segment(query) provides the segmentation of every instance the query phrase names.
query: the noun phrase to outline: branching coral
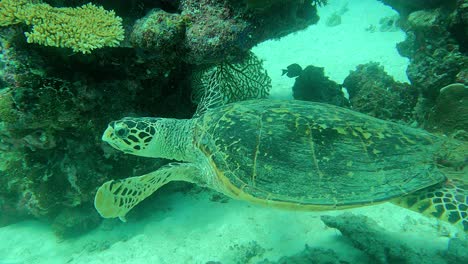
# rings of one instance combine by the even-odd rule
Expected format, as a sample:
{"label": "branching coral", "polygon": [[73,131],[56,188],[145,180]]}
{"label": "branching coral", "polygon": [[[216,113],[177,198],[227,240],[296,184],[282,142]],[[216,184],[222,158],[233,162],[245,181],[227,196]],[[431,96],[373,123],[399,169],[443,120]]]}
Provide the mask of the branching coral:
{"label": "branching coral", "polygon": [[124,37],[124,31],[122,25],[122,19],[115,15],[114,11],[108,11],[101,7],[96,6],[90,3],[76,8],[56,8],[44,3],[41,3],[36,0],[3,0],[0,4],[0,26],[7,26],[15,24],[24,23],[32,26],[32,31],[25,33],[28,42],[49,46],[68,48],[72,48],[74,52],[90,53],[94,49],[100,48],[106,46],[113,47],[117,46]]}

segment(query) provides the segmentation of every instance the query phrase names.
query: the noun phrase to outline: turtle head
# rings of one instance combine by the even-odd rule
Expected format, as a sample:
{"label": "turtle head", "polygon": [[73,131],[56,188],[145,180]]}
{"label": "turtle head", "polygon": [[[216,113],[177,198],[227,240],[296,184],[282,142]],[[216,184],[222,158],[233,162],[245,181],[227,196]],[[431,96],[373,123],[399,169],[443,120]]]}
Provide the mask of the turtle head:
{"label": "turtle head", "polygon": [[116,149],[133,155],[148,157],[160,157],[159,152],[159,140],[158,140],[161,129],[164,128],[163,122],[164,118],[131,118],[127,117],[117,121],[110,122],[101,139],[106,142]]}

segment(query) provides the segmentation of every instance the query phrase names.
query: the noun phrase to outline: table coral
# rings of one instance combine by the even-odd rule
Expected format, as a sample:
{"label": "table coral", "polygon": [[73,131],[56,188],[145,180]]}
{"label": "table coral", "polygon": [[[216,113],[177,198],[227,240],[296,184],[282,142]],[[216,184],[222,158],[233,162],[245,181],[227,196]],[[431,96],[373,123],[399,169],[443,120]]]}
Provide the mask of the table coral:
{"label": "table coral", "polygon": [[113,47],[117,46],[124,37],[124,31],[122,25],[122,19],[115,15],[114,11],[108,11],[101,7],[96,6],[90,3],[76,8],[56,8],[44,3],[33,0],[3,0],[0,4],[0,26],[7,26],[22,23],[32,26],[32,31],[25,33],[28,43],[36,43],[40,45],[67,48],[72,48],[74,52],[90,53],[94,49],[101,48],[106,46]]}

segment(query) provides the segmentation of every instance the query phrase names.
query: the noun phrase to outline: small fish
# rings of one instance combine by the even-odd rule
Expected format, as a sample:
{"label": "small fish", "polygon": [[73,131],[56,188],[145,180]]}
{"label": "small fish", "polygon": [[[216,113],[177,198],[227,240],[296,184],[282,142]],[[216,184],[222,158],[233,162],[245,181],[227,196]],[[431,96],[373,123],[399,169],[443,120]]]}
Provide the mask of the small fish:
{"label": "small fish", "polygon": [[299,76],[302,72],[302,67],[296,63],[295,63],[288,66],[287,65],[287,69],[282,69],[282,76],[286,74],[287,77],[293,78]]}

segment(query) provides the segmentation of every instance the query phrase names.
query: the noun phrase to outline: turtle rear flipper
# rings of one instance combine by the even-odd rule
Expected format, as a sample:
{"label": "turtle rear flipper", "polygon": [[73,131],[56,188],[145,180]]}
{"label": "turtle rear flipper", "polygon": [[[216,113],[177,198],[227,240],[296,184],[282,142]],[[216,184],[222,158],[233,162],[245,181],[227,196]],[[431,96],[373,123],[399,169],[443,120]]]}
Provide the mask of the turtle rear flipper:
{"label": "turtle rear flipper", "polygon": [[408,195],[395,199],[394,203],[398,205],[420,213],[430,217],[434,217],[447,222],[467,232],[468,232],[468,185],[465,181],[458,179],[450,179],[443,183],[423,189]]}
{"label": "turtle rear flipper", "polygon": [[118,217],[125,222],[125,215],[135,206],[168,182],[180,180],[193,182],[193,176],[198,173],[198,169],[191,164],[177,163],[172,163],[162,167],[156,171],[140,176],[127,178],[120,180],[112,180],[104,183],[98,190],[96,194],[94,203],[95,207],[101,216],[105,218],[113,218]]}

